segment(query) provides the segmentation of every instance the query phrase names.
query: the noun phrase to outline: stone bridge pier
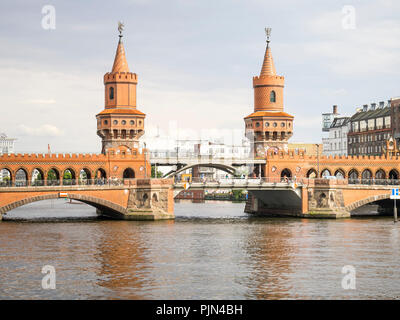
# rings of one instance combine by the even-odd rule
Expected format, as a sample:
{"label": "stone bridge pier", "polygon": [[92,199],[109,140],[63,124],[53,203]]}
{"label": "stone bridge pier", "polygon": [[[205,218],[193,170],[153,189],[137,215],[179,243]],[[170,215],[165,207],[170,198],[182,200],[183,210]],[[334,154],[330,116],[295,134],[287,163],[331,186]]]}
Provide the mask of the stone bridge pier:
{"label": "stone bridge pier", "polygon": [[374,185],[348,184],[348,180],[344,179],[304,179],[302,182],[289,184],[286,188],[274,186],[258,190],[249,190],[249,197],[245,207],[245,212],[259,215],[282,216],[292,216],[308,218],[347,218],[351,216],[351,211],[364,205],[374,203],[379,205],[378,213],[385,214],[393,214],[393,203],[389,201],[392,185]]}

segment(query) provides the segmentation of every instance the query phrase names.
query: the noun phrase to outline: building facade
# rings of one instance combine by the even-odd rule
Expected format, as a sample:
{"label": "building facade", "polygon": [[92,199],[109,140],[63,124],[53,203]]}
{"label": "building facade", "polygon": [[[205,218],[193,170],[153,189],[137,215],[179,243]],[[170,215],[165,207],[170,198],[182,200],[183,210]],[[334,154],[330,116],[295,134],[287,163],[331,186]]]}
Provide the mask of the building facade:
{"label": "building facade", "polygon": [[[0,155],[5,154],[13,154],[14,152],[14,148],[15,140],[17,139],[7,137],[6,133],[1,133],[0,136]],[[0,170],[0,182],[4,182],[4,179],[8,179],[10,178],[7,171],[5,170]]]}
{"label": "building facade", "polygon": [[329,130],[335,117],[338,117],[339,115],[337,105],[334,105],[331,113],[323,113],[322,116],[322,131],[325,132],[329,132]]}
{"label": "building facade", "polygon": [[393,137],[396,141],[398,146],[399,144],[400,146],[400,97],[396,97],[398,98],[393,98],[390,100],[391,112],[391,122]]}
{"label": "building facade", "polygon": [[349,120],[350,126],[348,134],[348,155],[381,155],[386,152],[386,141],[392,136],[391,117],[391,110],[390,103],[386,104],[384,102],[380,102],[378,107],[375,102],[369,106],[364,104],[363,108],[353,115]]}
{"label": "building facade", "polygon": [[329,155],[333,156],[338,155],[347,155],[348,153],[347,142],[348,144],[348,138],[347,136],[349,131],[350,125],[350,117],[336,117],[332,122],[328,131],[329,135],[327,138],[322,138],[323,146],[323,155]]}
{"label": "building facade", "polygon": [[0,136],[0,155],[3,154],[14,153],[14,150],[15,138],[9,138],[5,133],[1,133]]}
{"label": "building facade", "polygon": [[275,68],[271,50],[269,43],[269,37],[267,34],[267,44],[264,59],[261,70],[260,75],[253,77],[254,101],[254,112],[244,118],[246,137],[250,140],[251,156],[260,158],[264,157],[269,149],[275,152],[282,150],[288,151],[288,139],[293,135],[293,121],[294,117],[284,111],[284,77],[277,74]]}

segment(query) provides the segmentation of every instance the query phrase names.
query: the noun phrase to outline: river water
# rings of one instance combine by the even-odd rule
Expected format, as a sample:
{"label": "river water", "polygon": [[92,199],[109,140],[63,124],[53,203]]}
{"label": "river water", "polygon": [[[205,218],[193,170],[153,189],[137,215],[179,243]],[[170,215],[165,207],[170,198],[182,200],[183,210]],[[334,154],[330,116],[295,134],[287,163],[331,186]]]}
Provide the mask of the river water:
{"label": "river water", "polygon": [[[8,213],[7,218],[13,220],[0,222],[0,299],[345,299],[400,299],[400,223],[395,225],[391,218],[380,217],[358,218],[342,220],[315,220],[279,218],[255,218],[243,213],[244,204],[227,202],[179,203],[175,205],[176,221],[141,222],[127,221],[95,220],[95,209],[83,204],[70,204],[62,200],[49,200],[26,205]],[[42,289],[42,267],[46,265],[54,266],[56,273],[56,289]],[[355,267],[356,289],[342,289],[343,276],[342,268],[347,265]]]}

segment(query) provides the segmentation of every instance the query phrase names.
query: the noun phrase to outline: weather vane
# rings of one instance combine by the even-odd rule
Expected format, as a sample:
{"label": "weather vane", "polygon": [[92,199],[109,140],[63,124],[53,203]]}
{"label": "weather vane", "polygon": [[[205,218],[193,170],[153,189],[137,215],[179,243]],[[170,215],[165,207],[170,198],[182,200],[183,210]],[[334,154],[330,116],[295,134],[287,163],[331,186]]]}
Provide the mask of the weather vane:
{"label": "weather vane", "polygon": [[120,34],[119,36],[122,37],[122,32],[124,29],[124,23],[120,21],[118,23],[118,30]]}
{"label": "weather vane", "polygon": [[271,31],[273,29],[269,28],[265,28],[265,31],[267,39],[267,46],[268,46],[270,41]]}

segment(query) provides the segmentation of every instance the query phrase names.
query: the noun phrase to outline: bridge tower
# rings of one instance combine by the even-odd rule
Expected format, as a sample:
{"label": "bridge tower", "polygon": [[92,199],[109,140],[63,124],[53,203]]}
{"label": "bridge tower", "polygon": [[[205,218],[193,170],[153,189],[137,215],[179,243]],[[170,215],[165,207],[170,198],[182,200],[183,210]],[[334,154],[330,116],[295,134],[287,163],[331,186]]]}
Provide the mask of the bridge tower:
{"label": "bridge tower", "polygon": [[125,54],[124,46],[122,40],[122,36],[123,24],[119,25],[119,40],[112,69],[112,71],[108,72],[104,75],[105,95],[105,110],[96,115],[97,121],[97,133],[102,139],[102,153],[106,154],[108,149],[124,146],[130,149],[139,148],[138,143],[139,139],[144,133],[144,124],[145,114],[137,109],[136,100],[136,88],[138,81],[137,74],[130,72]]}
{"label": "bridge tower", "polygon": [[244,118],[246,137],[250,138],[251,146],[251,156],[264,158],[268,149],[278,152],[280,150],[287,150],[288,139],[292,136],[293,130],[293,116],[284,112],[284,77],[276,74],[274,63],[270,46],[270,36],[271,28],[266,29],[267,39],[267,44],[264,59],[261,70],[260,75],[253,77],[254,99],[254,112]]}

